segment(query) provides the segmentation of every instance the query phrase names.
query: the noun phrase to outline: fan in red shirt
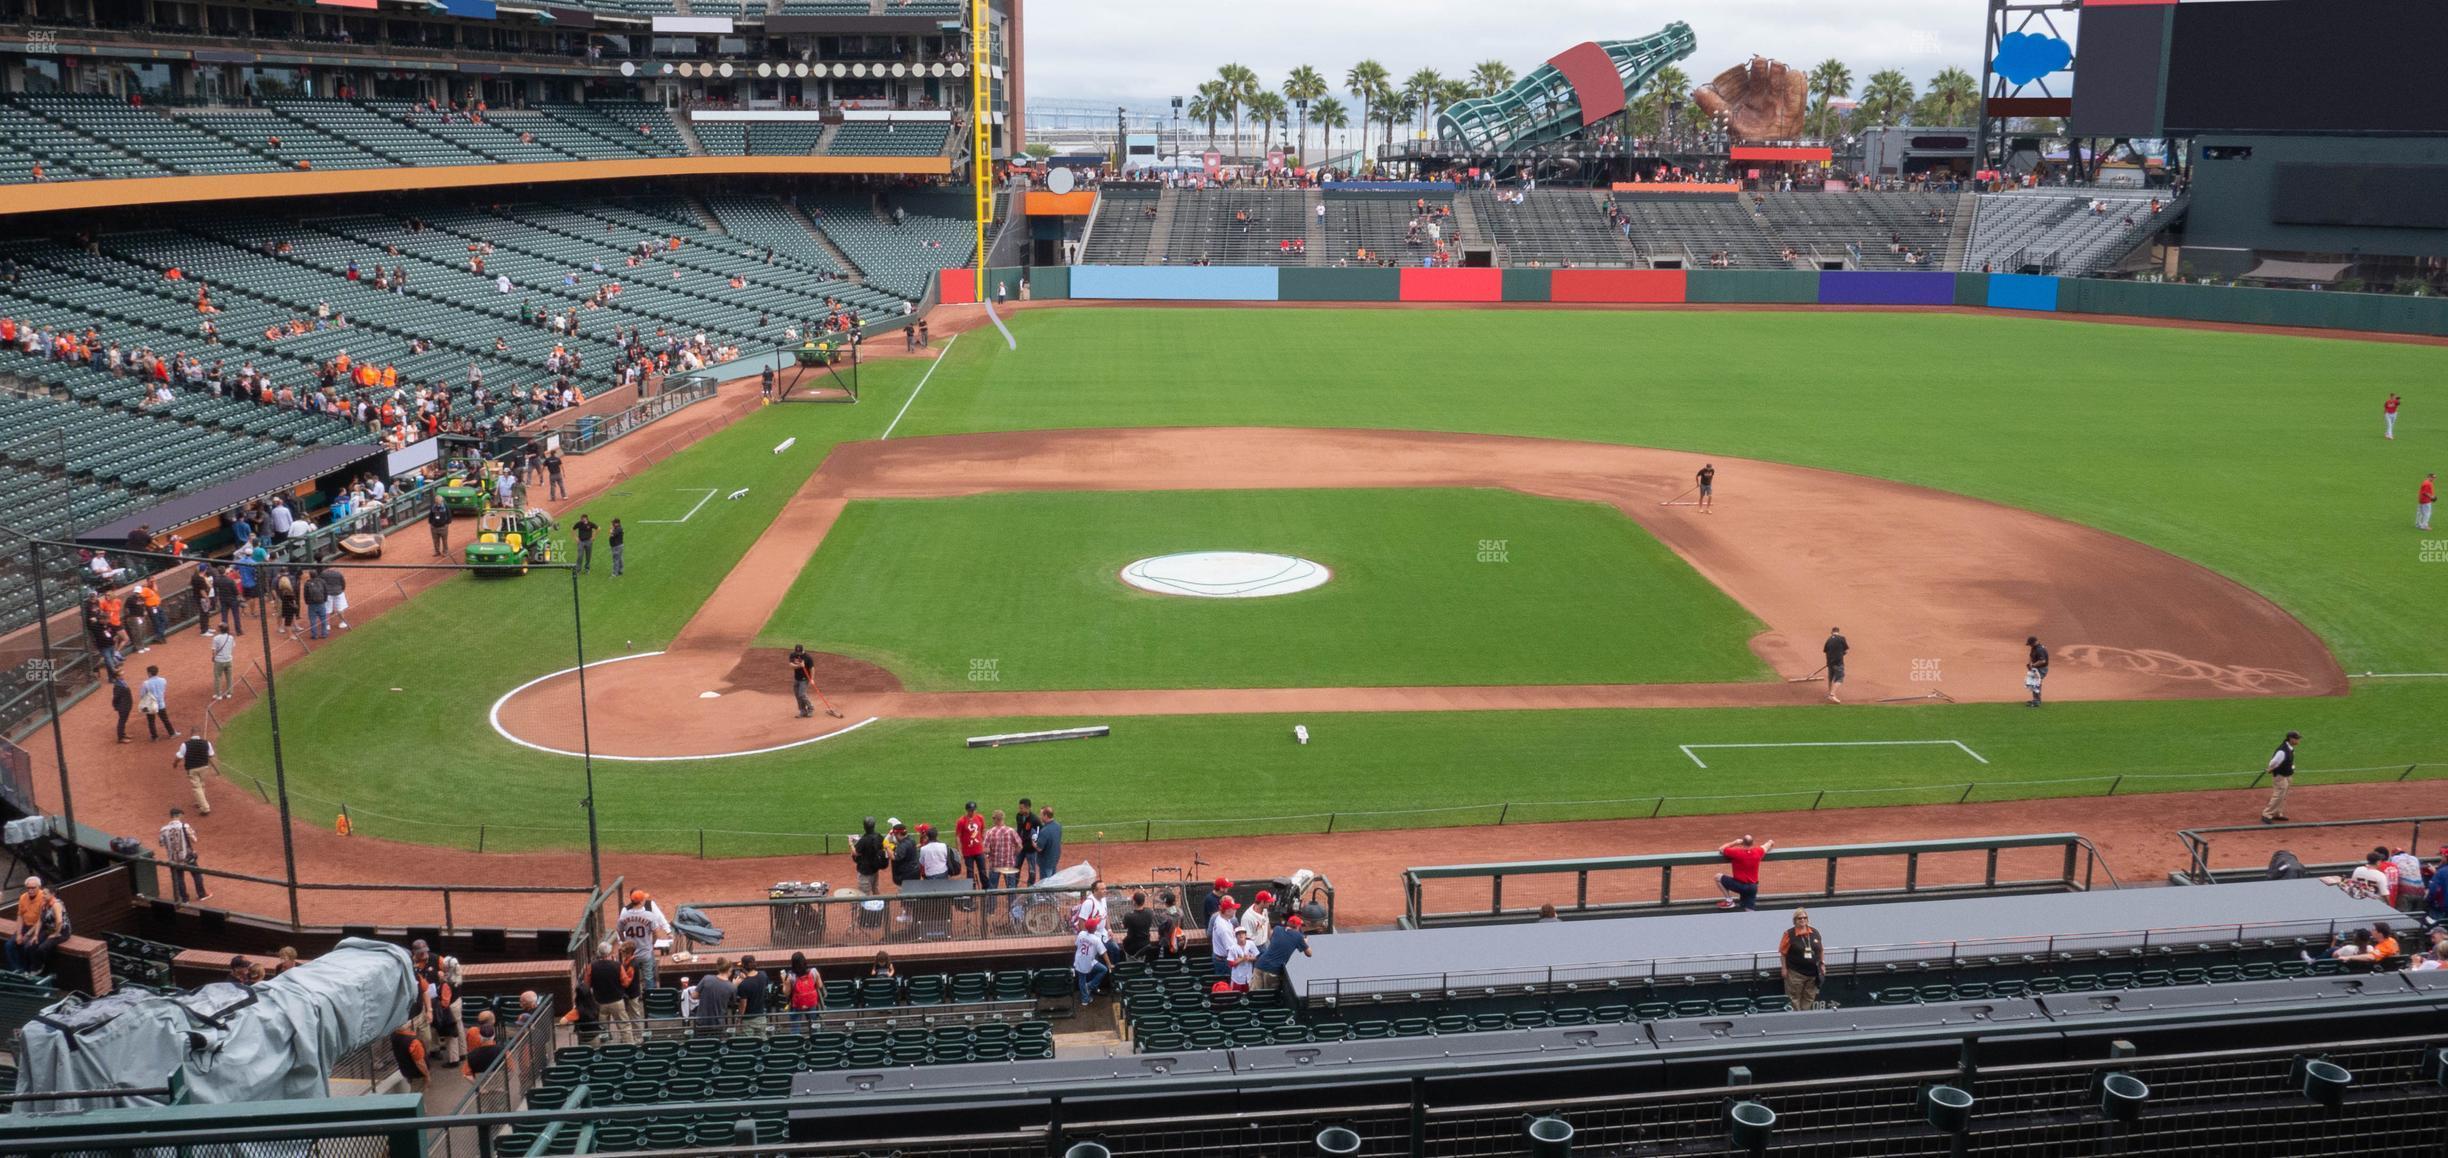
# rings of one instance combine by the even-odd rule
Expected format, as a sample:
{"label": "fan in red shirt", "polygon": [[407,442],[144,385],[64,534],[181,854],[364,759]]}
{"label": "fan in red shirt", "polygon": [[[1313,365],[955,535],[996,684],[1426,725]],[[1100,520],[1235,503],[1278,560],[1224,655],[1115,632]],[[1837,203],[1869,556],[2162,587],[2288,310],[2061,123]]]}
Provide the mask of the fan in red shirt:
{"label": "fan in red shirt", "polygon": [[966,804],[964,813],[953,825],[964,867],[964,873],[977,888],[987,888],[984,843],[985,820],[978,812],[978,805],[972,800]]}
{"label": "fan in red shirt", "polygon": [[1723,897],[1717,906],[1724,910],[1755,911],[1760,879],[1760,865],[1774,845],[1774,840],[1756,843],[1750,834],[1746,834],[1720,848],[1720,854],[1729,864],[1730,871],[1715,877]]}

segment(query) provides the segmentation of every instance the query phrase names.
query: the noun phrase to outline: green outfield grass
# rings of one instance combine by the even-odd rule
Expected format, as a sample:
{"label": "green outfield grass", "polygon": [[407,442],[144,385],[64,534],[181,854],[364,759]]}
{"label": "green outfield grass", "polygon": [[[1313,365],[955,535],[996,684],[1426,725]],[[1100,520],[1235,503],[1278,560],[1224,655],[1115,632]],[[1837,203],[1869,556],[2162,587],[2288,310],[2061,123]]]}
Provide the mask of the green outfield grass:
{"label": "green outfield grass", "polygon": [[[1590,439],[1798,462],[1964,492],[2093,524],[2200,561],[2266,594],[2316,628],[2351,671],[2448,672],[2448,563],[2424,563],[2410,505],[2422,472],[2448,465],[2448,348],[1983,316],[1796,312],[1064,310],[1016,316],[1020,351],[963,337],[901,420],[896,435],[1074,426],[1239,424],[1416,428]],[[960,736],[1079,720],[887,721],[825,745],[770,757],[686,765],[597,765],[598,797],[608,848],[694,850],[701,825],[715,854],[810,851],[820,840],[723,833],[835,833],[863,812],[946,816],[963,799],[1054,798],[1074,820],[1075,838],[1155,818],[1139,835],[1309,830],[1328,812],[1351,824],[1486,822],[1507,802],[1512,820],[1648,814],[1665,795],[1675,811],[1748,809],[1865,803],[2105,792],[2118,773],[2191,773],[2118,789],[2240,786],[2283,729],[2306,731],[2305,765],[2388,779],[2409,762],[2447,760],[2448,679],[2365,683],[2347,698],[2052,705],[2045,713],[1991,706],[1120,719],[1112,740],[970,753]],[[580,845],[578,762],[516,749],[489,732],[485,709],[511,685],[571,662],[566,580],[539,574],[511,582],[454,581],[283,672],[282,718],[289,776],[307,818],[345,798],[362,832],[470,846],[483,824],[489,848]],[[741,501],[714,500],[687,524],[631,533],[631,576],[585,580],[587,639],[595,656],[667,642],[834,441],[880,434],[909,397],[923,364],[871,365],[859,407],[771,407],[627,483],[644,509],[648,490],[751,486]],[[1913,749],[1884,761],[1769,748],[1696,769],[1677,744],[1911,738],[1959,739],[1991,761],[1984,767]],[[223,738],[227,762],[270,779],[264,714],[251,710]],[[2379,439],[2378,402],[2392,388],[2410,399],[2397,441]],[[1767,501],[1732,474],[1719,480],[1722,502]],[[2438,793],[2425,771],[2406,787],[2409,810]],[[1287,737],[1296,721],[1317,734],[1305,749]]]}
{"label": "green outfield grass", "polygon": [[[973,671],[991,671],[995,690],[1700,682],[1770,678],[1745,643],[1765,627],[1618,511],[1604,505],[1540,499],[1504,491],[1430,489],[1008,494],[959,499],[853,502],[764,632],[765,646],[805,645],[881,663],[915,690],[977,690]],[[1300,555],[1331,568],[1333,580],[1309,592],[1259,599],[1199,599],[1148,594],[1123,584],[1117,572],[1139,558],[1208,548]]]}

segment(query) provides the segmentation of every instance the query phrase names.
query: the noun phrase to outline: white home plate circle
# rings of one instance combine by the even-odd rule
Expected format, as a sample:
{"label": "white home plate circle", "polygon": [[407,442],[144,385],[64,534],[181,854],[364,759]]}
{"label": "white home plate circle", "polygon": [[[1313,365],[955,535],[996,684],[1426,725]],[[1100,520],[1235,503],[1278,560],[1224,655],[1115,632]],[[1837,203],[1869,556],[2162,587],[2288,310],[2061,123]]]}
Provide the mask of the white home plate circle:
{"label": "white home plate circle", "polygon": [[1289,594],[1316,588],[1331,579],[1330,569],[1312,561],[1287,555],[1247,552],[1211,551],[1181,553],[1138,560],[1122,569],[1121,579],[1132,586],[1152,593],[1207,598],[1256,598]]}

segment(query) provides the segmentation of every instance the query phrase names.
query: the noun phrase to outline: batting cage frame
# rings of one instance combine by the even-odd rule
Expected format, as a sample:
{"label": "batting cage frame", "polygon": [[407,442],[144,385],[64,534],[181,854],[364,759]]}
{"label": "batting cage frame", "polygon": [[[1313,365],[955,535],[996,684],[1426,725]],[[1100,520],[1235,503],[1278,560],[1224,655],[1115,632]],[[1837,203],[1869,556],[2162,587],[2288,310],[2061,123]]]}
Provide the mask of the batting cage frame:
{"label": "batting cage frame", "polygon": [[[780,352],[790,360],[791,378],[775,392],[775,402],[789,401],[856,404],[859,400],[859,372],[863,359],[864,334],[853,331],[846,335],[807,340],[797,347],[786,347]],[[820,372],[817,386],[802,388],[810,376]]]}

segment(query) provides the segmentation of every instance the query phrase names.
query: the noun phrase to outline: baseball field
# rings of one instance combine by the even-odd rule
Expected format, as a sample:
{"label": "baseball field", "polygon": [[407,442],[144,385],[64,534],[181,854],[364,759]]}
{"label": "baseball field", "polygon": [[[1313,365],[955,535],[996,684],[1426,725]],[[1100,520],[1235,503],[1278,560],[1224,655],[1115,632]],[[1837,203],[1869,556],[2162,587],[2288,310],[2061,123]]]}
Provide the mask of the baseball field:
{"label": "baseball field", "polygon": [[[989,330],[964,333],[941,358],[870,363],[858,406],[768,406],[586,502],[587,514],[628,525],[628,573],[581,576],[593,773],[606,848],[693,851],[702,828],[722,856],[796,853],[868,813],[953,813],[962,799],[1059,801],[1075,834],[1218,835],[1304,829],[1319,812],[1365,827],[1553,819],[1768,809],[1823,791],[1828,806],[2100,793],[2244,786],[2280,733],[2305,731],[2304,766],[2330,780],[2394,780],[2444,756],[2438,723],[2448,705],[2448,548],[2412,528],[2414,486],[2448,454],[2448,416],[2424,418],[2421,388],[2448,373],[2448,348],[1948,312],[1068,309],[1016,313],[1014,351]],[[308,818],[346,807],[360,833],[462,848],[583,847],[570,582],[545,574],[437,585],[280,674],[281,743],[290,789]],[[1214,601],[1145,594],[1116,578],[1134,560],[1191,550],[1277,551],[1332,568],[1325,586],[1276,598]],[[823,653],[819,683],[842,716],[795,717],[780,655],[793,643]],[[222,733],[227,765],[269,779],[269,719],[250,707]],[[1854,644],[1844,705],[1805,682],[1831,625]],[[1109,723],[1108,739],[973,751],[966,736]],[[2021,707],[2022,641],[2036,633],[2057,652],[2045,709]],[[1719,467],[1715,512],[1678,503],[1703,461]],[[2394,389],[2411,400],[2395,441],[2380,439],[2379,400]]]}

